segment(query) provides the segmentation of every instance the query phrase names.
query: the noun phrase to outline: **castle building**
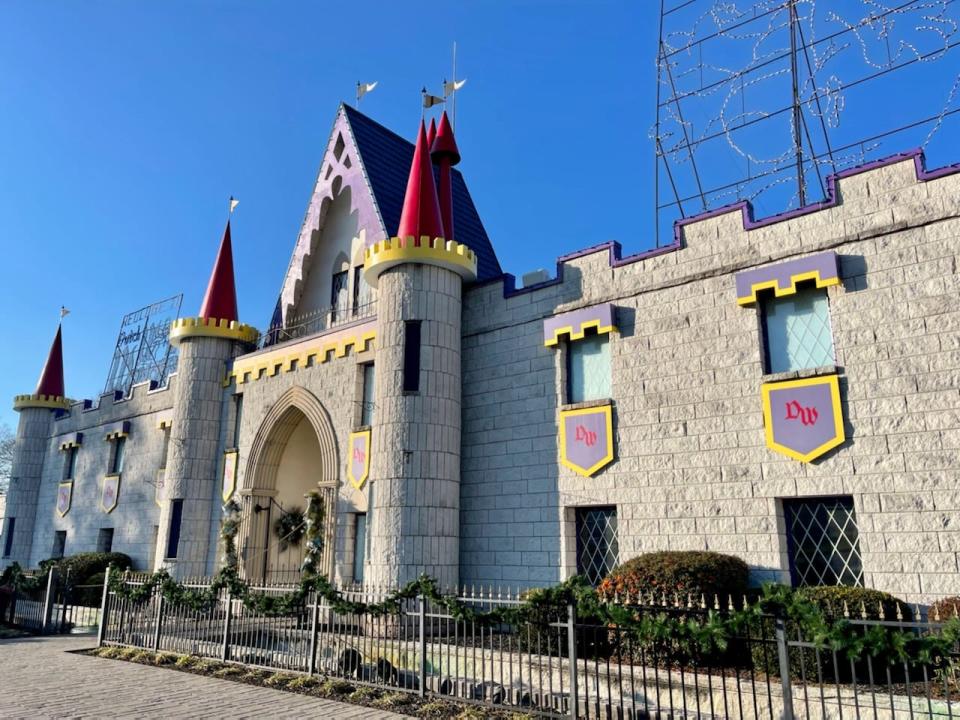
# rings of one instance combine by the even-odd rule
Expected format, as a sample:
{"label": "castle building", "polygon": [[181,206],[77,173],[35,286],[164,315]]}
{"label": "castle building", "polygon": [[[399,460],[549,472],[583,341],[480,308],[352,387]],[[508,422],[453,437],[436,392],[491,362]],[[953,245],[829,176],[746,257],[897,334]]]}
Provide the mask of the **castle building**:
{"label": "castle building", "polygon": [[14,398],[19,417],[12,478],[4,512],[1,563],[31,566],[50,556],[105,549],[129,554],[140,569],[167,568],[179,578],[216,571],[221,503],[233,499],[241,506],[240,559],[246,577],[259,581],[295,579],[303,554],[300,517],[308,491],[320,491],[325,512],[322,570],[341,582],[396,586],[426,572],[445,585],[545,586],[579,572],[596,582],[617,563],[654,550],[712,550],[742,556],[758,582],[866,585],[917,603],[960,592],[960,323],[957,257],[960,246],[960,165],[928,172],[918,150],[833,176],[825,201],[759,220],[745,202],[677,222],[670,245],[628,256],[610,242],[559,258],[554,275],[530,274],[521,287],[501,267],[457,165],[461,156],[445,114],[429,139],[423,124],[412,144],[352,108],[340,106],[269,327],[259,332],[241,321],[234,284],[231,227],[226,227],[200,313],[174,321],[169,337],[178,348],[177,370],[162,387],[149,382],[90,401],[70,401],[64,387],[64,343],[58,330],[35,393]]}

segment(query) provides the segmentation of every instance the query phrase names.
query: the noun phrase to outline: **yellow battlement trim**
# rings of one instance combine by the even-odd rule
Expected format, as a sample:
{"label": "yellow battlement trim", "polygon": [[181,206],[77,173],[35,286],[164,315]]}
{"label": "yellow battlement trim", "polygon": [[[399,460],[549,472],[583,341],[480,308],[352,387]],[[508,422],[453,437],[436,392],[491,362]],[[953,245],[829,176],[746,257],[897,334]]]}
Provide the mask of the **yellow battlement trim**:
{"label": "yellow battlement trim", "polygon": [[317,343],[286,354],[278,353],[270,354],[264,357],[254,357],[249,360],[236,362],[224,380],[223,386],[227,387],[233,382],[239,385],[308,367],[312,358],[313,365],[325,363],[332,359],[346,357],[350,351],[355,354],[371,350],[376,337],[376,330],[367,330],[353,334],[332,337],[329,339],[319,338]]}
{"label": "yellow battlement trim", "polygon": [[418,245],[413,236],[403,238],[399,237],[389,238],[375,243],[365,250],[364,277],[368,283],[375,287],[379,274],[392,267],[409,262],[435,265],[453,270],[459,274],[466,280],[474,280],[477,275],[477,256],[468,246],[452,240],[422,236]]}
{"label": "yellow battlement trim", "polygon": [[239,322],[220,319],[194,317],[190,318],[178,318],[171,325],[169,335],[170,342],[176,345],[185,337],[211,337],[228,339],[248,343],[256,343],[259,334],[257,330],[251,326]]}
{"label": "yellow battlement trim", "polygon": [[18,411],[28,408],[69,409],[71,402],[63,396],[54,396],[46,395],[32,394],[30,395],[18,395],[14,397],[13,410]]}

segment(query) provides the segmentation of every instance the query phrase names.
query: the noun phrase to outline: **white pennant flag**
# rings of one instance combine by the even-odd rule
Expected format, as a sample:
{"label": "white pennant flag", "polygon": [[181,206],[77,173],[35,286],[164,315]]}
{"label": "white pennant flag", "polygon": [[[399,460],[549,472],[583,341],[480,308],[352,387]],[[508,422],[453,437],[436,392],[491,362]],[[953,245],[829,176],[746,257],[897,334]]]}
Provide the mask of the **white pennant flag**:
{"label": "white pennant flag", "polygon": [[64,306],[61,306],[60,313],[60,318],[62,319],[67,316],[70,312],[71,311]]}
{"label": "white pennant flag", "polygon": [[239,200],[231,196],[230,199],[229,213],[233,214],[232,213],[239,203]]}
{"label": "white pennant flag", "polygon": [[423,94],[423,108],[429,108],[435,105],[444,103],[446,99],[427,93],[424,89]]}
{"label": "white pennant flag", "polygon": [[372,83],[365,83],[365,84],[358,82],[357,85],[357,99],[358,101],[364,96],[375,89],[379,81],[376,81]]}
{"label": "white pennant flag", "polygon": [[467,79],[462,79],[464,80],[456,81],[444,82],[443,91],[444,89],[444,97],[447,97],[453,93],[457,91],[463,87],[467,81]]}

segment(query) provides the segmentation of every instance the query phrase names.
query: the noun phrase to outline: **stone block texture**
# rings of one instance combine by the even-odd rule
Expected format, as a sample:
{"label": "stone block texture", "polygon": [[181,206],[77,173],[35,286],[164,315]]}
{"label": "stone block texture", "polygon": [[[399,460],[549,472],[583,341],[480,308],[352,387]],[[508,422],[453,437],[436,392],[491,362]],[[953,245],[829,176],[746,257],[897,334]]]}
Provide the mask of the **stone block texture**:
{"label": "stone block texture", "polygon": [[[957,312],[960,174],[919,182],[911,159],[839,180],[839,205],[746,231],[739,209],[685,226],[683,249],[612,268],[606,247],[564,262],[561,283],[505,298],[499,282],[467,290],[463,301],[463,444],[461,502],[461,580],[466,583],[531,586],[555,583],[576,570],[570,508],[612,504],[618,511],[620,560],[653,550],[712,550],[740,555],[750,564],[755,580],[790,581],[782,500],[796,497],[853,496],[866,583],[912,602],[960,592],[958,513],[960,473],[960,316]],[[848,441],[819,460],[803,465],[765,447],[760,390],[765,377],[758,308],[737,306],[734,279],[736,271],[832,249],[840,255],[842,286],[829,288],[829,304]],[[543,347],[542,318],[599,302],[614,302],[621,333],[611,338],[616,462],[588,479],[558,464],[557,413],[563,401],[563,350]]]}

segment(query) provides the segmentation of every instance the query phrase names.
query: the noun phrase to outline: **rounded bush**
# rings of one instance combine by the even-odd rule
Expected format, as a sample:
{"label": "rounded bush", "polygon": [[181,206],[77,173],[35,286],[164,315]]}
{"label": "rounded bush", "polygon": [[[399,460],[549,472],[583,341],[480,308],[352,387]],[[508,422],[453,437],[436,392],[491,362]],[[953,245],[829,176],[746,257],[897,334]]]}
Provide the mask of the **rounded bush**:
{"label": "rounded bush", "polygon": [[931,604],[928,613],[928,619],[932,622],[944,622],[960,615],[960,596],[951,596],[939,600]]}
{"label": "rounded bush", "polygon": [[657,602],[665,595],[671,603],[676,596],[685,603],[688,595],[698,603],[702,595],[711,606],[715,595],[723,602],[730,596],[739,599],[748,590],[749,568],[743,560],[735,556],[705,551],[661,551],[641,555],[614,568],[598,587],[598,595],[607,600],[639,597],[645,600],[652,592]]}

